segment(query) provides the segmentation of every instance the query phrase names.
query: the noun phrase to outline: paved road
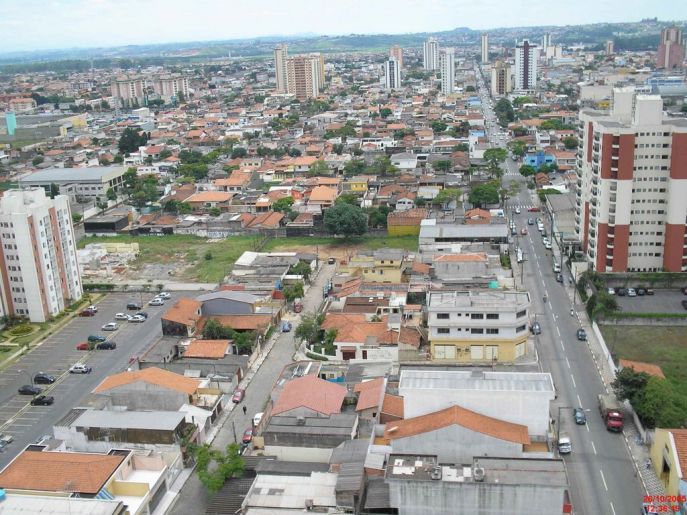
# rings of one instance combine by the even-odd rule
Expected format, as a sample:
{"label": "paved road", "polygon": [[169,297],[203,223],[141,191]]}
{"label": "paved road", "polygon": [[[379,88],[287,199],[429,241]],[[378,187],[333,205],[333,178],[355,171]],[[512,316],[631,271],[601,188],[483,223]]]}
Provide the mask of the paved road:
{"label": "paved road", "polygon": [[[251,421],[254,414],[263,411],[271,391],[284,366],[291,362],[296,349],[293,332],[279,334],[270,352],[260,367],[255,373],[246,390],[246,397],[242,404],[236,407],[231,413],[211,445],[217,448],[223,448],[234,441],[234,427],[236,433],[236,437],[240,440],[244,430],[251,427]],[[205,513],[209,497],[194,473],[185,484],[171,513],[181,515]],[[323,300],[322,291],[325,284],[333,275],[336,266],[323,264],[320,272],[309,289],[304,299],[304,313],[313,312],[317,309]],[[294,319],[294,331],[297,326],[298,319],[292,314],[288,318]],[[245,416],[242,410],[243,406],[248,408]]]}
{"label": "paved road", "polygon": [[[121,322],[117,331],[109,333],[102,332],[99,328],[106,323],[114,320],[114,313],[125,311],[126,303],[132,301],[145,302],[153,297],[152,293],[142,298],[139,294],[116,293],[107,295],[98,305],[99,311],[95,317],[77,317],[35,349],[4,370],[0,375],[0,424],[2,431],[12,435],[15,440],[0,457],[0,467],[4,467],[28,444],[47,434],[51,434],[53,425],[81,401],[96,386],[107,376],[125,369],[131,356],[139,354],[161,334],[160,317],[167,307],[145,306],[144,310],[150,315],[146,323],[136,324]],[[51,406],[29,406],[30,397],[16,394],[20,385],[29,384],[32,375],[41,370],[59,378],[54,385],[41,385],[48,394],[55,397],[55,403]],[[77,343],[85,341],[90,334],[102,334],[117,342],[116,350],[86,351],[75,350]],[[93,373],[86,375],[72,375],[66,372],[70,366],[80,361],[93,367]],[[180,295],[175,293],[170,302]]]}

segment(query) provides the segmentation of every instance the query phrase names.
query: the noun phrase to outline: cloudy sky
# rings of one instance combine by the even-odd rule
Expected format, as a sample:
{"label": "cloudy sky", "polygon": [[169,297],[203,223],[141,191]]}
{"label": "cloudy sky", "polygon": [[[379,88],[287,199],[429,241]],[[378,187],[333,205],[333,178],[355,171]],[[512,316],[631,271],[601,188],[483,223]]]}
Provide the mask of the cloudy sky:
{"label": "cloudy sky", "polygon": [[376,33],[400,33],[448,30],[460,26],[476,29],[516,26],[579,24],[612,21],[637,21],[646,17],[657,17],[661,20],[687,19],[687,1],[683,0],[32,0],[0,0],[0,52],[23,50],[102,46],[242,38],[270,35]]}

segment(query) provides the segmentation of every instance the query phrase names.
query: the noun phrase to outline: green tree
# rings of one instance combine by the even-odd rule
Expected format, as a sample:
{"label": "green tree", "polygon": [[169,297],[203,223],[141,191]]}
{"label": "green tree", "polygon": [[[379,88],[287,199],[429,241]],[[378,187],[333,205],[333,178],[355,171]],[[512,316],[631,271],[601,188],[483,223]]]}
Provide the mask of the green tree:
{"label": "green tree", "polygon": [[353,176],[361,175],[365,172],[366,168],[364,161],[360,160],[353,159],[353,160],[346,162],[344,166],[344,175],[348,177]]}
{"label": "green tree", "polygon": [[172,152],[170,150],[166,149],[165,149],[161,151],[159,155],[159,159],[162,160],[167,159],[167,158],[172,156]]}
{"label": "green tree", "polygon": [[521,157],[525,155],[527,146],[523,141],[518,140],[514,140],[508,143],[508,147],[509,146],[514,156]]}
{"label": "green tree", "polygon": [[272,207],[274,211],[285,213],[291,212],[291,208],[294,203],[294,199],[291,197],[284,197],[274,202]]}
{"label": "green tree", "polygon": [[304,280],[308,281],[311,274],[312,270],[309,264],[303,261],[299,261],[298,263],[290,267],[289,274],[303,276]]}
{"label": "green tree", "polygon": [[522,165],[519,170],[520,174],[525,177],[534,176],[537,172],[537,171],[533,166],[529,165]]}
{"label": "green tree", "polygon": [[570,136],[563,138],[563,143],[566,149],[567,149],[571,150],[577,148],[579,143],[576,137]]}
{"label": "green tree", "polygon": [[44,161],[44,157],[40,155],[35,157],[34,157],[32,161],[32,165],[35,167],[43,163]]}
{"label": "green tree", "polygon": [[616,375],[616,377],[611,384],[613,390],[617,398],[622,401],[627,400],[633,403],[637,396],[642,393],[648,382],[650,376],[644,372],[637,372],[631,367],[621,369]]}
{"label": "green tree", "polygon": [[78,223],[79,222],[83,219],[83,215],[79,213],[72,213],[72,220],[74,223]]}
{"label": "green tree", "polygon": [[124,130],[119,140],[118,145],[119,152],[122,154],[129,154],[133,152],[137,152],[140,146],[145,146],[148,140],[148,137],[146,133],[142,131],[141,132],[131,127],[124,128]]}
{"label": "green tree", "polygon": [[335,204],[348,204],[354,206],[359,206],[358,198],[355,194],[347,193],[339,195],[335,201]]}
{"label": "green tree", "polygon": [[122,175],[123,187],[127,190],[131,192],[136,188],[138,181],[137,169],[132,167],[127,169],[127,171]]}
{"label": "green tree", "polygon": [[207,177],[209,172],[208,165],[203,163],[196,163],[192,164],[184,164],[180,165],[177,169],[177,173],[182,176],[188,176],[192,177],[197,181],[201,180]]}
{"label": "green tree", "polygon": [[310,345],[318,340],[321,329],[321,325],[324,319],[324,314],[314,314],[308,313],[302,316],[301,321],[294,334],[300,340],[306,340]]}
{"label": "green tree", "polygon": [[469,85],[465,87],[465,92],[475,92],[476,90],[474,86],[470,85]]}
{"label": "green tree", "polygon": [[387,156],[383,156],[376,159],[373,168],[375,173],[383,177],[392,175],[396,174],[400,170],[392,164],[390,158]]}
{"label": "green tree", "polygon": [[242,158],[246,157],[247,155],[247,151],[245,148],[241,147],[237,147],[232,150],[231,155],[230,154],[231,159]]}
{"label": "green tree", "polygon": [[500,198],[499,191],[499,185],[498,181],[490,181],[473,187],[468,197],[469,202],[476,207],[484,207],[490,204],[497,204]]}
{"label": "green tree", "polygon": [[340,235],[347,237],[364,235],[367,230],[367,219],[361,208],[345,203],[338,203],[325,211],[324,218],[324,225],[329,234]]}
{"label": "green tree", "polygon": [[385,119],[391,115],[392,115],[393,111],[389,108],[382,108],[379,110],[379,114],[381,118]]}
{"label": "green tree", "polygon": [[238,444],[232,443],[227,446],[224,452],[217,449],[213,449],[209,444],[205,444],[196,449],[195,453],[196,461],[196,470],[199,480],[208,491],[213,494],[218,492],[224,485],[228,479],[235,477],[241,477],[244,472],[245,464],[239,452],[240,448]]}
{"label": "green tree", "polygon": [[123,163],[123,156],[120,154],[118,154],[114,156],[113,161],[115,164],[119,164]]}
{"label": "green tree", "polygon": [[434,132],[435,133],[441,133],[445,132],[448,126],[445,122],[440,121],[436,120],[438,121],[433,121],[430,125],[430,126]]}
{"label": "green tree", "polygon": [[106,192],[106,198],[109,200],[114,201],[117,199],[117,195],[115,190],[112,188],[108,188],[108,189]]}
{"label": "green tree", "polygon": [[505,98],[503,98],[498,101],[494,107],[494,112],[496,115],[501,126],[507,126],[509,122],[515,121],[515,116],[514,112],[513,107],[509,100]]}
{"label": "green tree", "polygon": [[221,211],[219,208],[215,207],[211,208],[210,208],[208,212],[210,216],[217,217],[221,215]]}
{"label": "green tree", "polygon": [[368,223],[370,227],[374,228],[387,227],[387,219],[388,215],[391,210],[388,206],[380,206],[366,209],[365,211],[368,216]]}
{"label": "green tree", "polygon": [[445,173],[447,173],[452,170],[453,166],[453,162],[450,160],[440,160],[432,163],[432,168],[437,171],[442,171]]}
{"label": "green tree", "polygon": [[53,199],[58,195],[60,194],[60,190],[58,185],[54,183],[50,183],[50,188],[49,195],[51,199]]}
{"label": "green tree", "polygon": [[301,151],[299,149],[295,148],[290,148],[288,152],[288,155],[291,157],[298,157],[302,155]]}
{"label": "green tree", "polygon": [[632,405],[635,410],[642,421],[648,428],[653,428],[658,426],[667,427],[681,427],[687,422],[687,418],[685,414],[685,402],[683,398],[675,392],[670,382],[661,378],[650,376],[645,387],[634,398]]}
{"label": "green tree", "polygon": [[454,146],[452,150],[454,151],[461,152],[468,152],[469,150],[469,145],[466,143],[461,143],[459,144]]}
{"label": "green tree", "polygon": [[292,302],[298,298],[303,298],[304,294],[304,286],[302,282],[298,282],[294,284],[290,285],[285,285],[282,291],[287,302]]}
{"label": "green tree", "polygon": [[312,164],[309,169],[307,173],[307,177],[325,176],[332,175],[327,165],[324,160],[319,159]]}
{"label": "green tree", "polygon": [[502,148],[489,148],[484,153],[484,159],[487,163],[490,172],[493,176],[500,177],[503,175],[503,171],[501,168],[501,164],[506,160],[507,156],[507,150]]}
{"label": "green tree", "polygon": [[558,190],[553,188],[544,188],[537,191],[537,195],[538,195],[541,202],[545,202],[545,199],[547,195],[557,195],[562,193]]}
{"label": "green tree", "polygon": [[462,196],[462,190],[455,188],[445,188],[440,190],[436,197],[433,198],[431,203],[435,205],[444,206],[444,207],[454,201],[459,202]]}

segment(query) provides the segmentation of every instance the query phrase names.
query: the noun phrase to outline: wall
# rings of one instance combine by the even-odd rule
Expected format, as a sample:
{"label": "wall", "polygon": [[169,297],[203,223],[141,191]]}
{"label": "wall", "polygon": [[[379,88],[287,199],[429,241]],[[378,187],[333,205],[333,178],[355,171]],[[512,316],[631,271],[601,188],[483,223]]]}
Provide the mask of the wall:
{"label": "wall", "polygon": [[290,461],[314,462],[319,463],[329,463],[333,449],[329,448],[288,447],[283,446],[265,445],[265,455],[272,456],[276,456],[278,460]]}
{"label": "wall", "polygon": [[113,405],[118,406],[125,406],[132,411],[156,410],[167,411],[177,411],[184,404],[189,402],[189,396],[185,393],[163,388],[143,382],[137,382],[115,388],[103,393],[111,398]]}

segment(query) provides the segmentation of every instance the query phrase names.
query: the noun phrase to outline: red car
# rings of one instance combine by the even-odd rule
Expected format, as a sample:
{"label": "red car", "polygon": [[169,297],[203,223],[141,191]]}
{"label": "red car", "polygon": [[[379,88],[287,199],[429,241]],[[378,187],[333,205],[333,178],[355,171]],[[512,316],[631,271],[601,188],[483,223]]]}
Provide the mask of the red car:
{"label": "red car", "polygon": [[232,398],[232,402],[236,403],[240,403],[244,398],[245,394],[245,390],[240,388],[237,388],[234,392]]}
{"label": "red car", "polygon": [[81,342],[83,343],[79,343],[76,347],[76,350],[87,350],[85,351],[91,350],[91,344],[87,342]]}
{"label": "red car", "polygon": [[243,434],[242,443],[247,444],[248,444],[252,441],[253,435],[253,428],[249,428],[245,430]]}
{"label": "red car", "polygon": [[84,317],[90,317],[95,316],[96,312],[93,310],[89,308],[82,310],[79,314],[79,316]]}
{"label": "red car", "polygon": [[538,207],[532,207],[528,209],[528,212],[539,212],[542,210]]}
{"label": "red car", "polygon": [[522,228],[521,230],[521,234],[523,235],[527,235],[528,233],[528,232],[527,228]]}

